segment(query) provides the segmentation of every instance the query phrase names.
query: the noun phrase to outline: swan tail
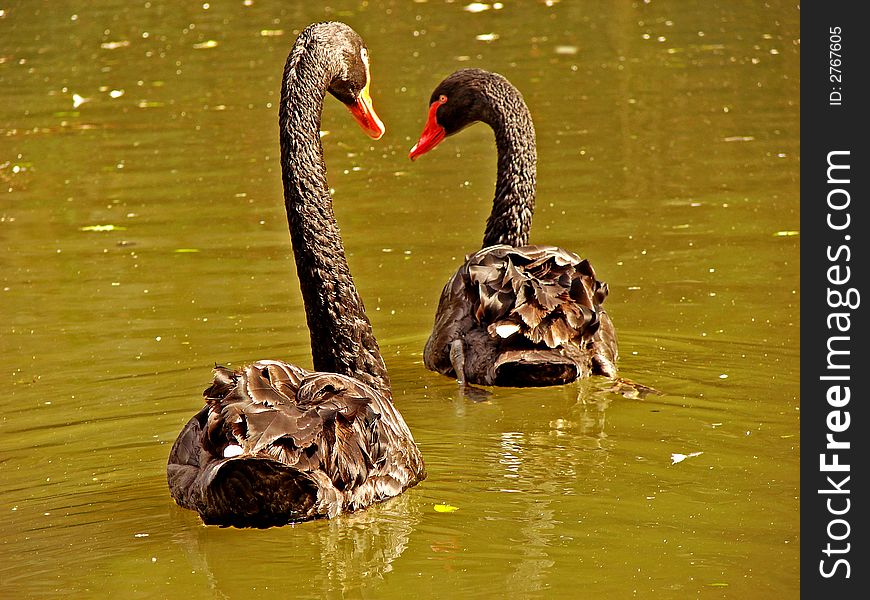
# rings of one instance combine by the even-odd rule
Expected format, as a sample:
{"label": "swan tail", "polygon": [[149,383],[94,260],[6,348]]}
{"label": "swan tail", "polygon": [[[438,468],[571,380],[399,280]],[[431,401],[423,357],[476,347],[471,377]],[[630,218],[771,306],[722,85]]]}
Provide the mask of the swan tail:
{"label": "swan tail", "polygon": [[239,457],[227,459],[210,465],[202,472],[201,503],[197,508],[204,523],[225,526],[264,528],[328,516],[319,512],[318,486],[310,474],[266,457]]}
{"label": "swan tail", "polygon": [[318,485],[312,475],[268,457],[260,456],[241,456],[221,459],[209,450],[210,445],[203,442],[213,412],[208,404],[196,415],[190,419],[178,437],[170,453],[167,468],[167,478],[172,497],[179,506],[198,512],[204,523],[225,526],[248,527],[266,527],[311,519],[327,515],[323,513],[324,498],[318,498]]}
{"label": "swan tail", "polygon": [[490,377],[494,385],[512,387],[536,387],[567,384],[575,380],[583,375],[580,365],[577,361],[565,356],[557,351],[528,349],[511,351],[506,352],[500,355],[492,367]]}

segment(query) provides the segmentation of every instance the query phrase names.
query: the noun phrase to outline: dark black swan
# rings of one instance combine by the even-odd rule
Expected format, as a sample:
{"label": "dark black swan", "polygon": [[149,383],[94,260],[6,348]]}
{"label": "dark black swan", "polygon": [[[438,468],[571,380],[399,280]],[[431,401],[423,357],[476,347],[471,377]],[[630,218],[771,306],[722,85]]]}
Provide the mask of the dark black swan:
{"label": "dark black swan", "polygon": [[279,112],[280,143],[285,204],[310,335],[315,372],[276,360],[263,360],[237,370],[216,366],[212,385],[203,392],[207,403],[184,427],[170,453],[167,472],[172,497],[182,507],[197,511],[205,523],[243,527],[264,527],[336,515],[395,496],[425,478],[424,462],[407,425],[393,404],[386,367],[350,273],[332,207],[319,135],[322,106],[327,91],[346,105],[365,132],[377,140],[385,131],[370,102],[368,52],[361,38],[346,24],[331,22],[311,25],[299,35],[289,54],[284,71]]}
{"label": "dark black swan", "polygon": [[462,383],[503,386],[542,386],[564,384],[593,374],[616,378],[617,340],[613,324],[601,305],[609,292],[606,284],[598,280],[590,263],[571,252],[554,246],[528,245],[536,192],[536,152],[534,124],[520,92],[504,76],[478,69],[463,69],[452,74],[439,84],[431,95],[427,122],[419,140],[409,153],[413,160],[437,146],[442,140],[479,120],[493,128],[498,152],[497,179],[492,211],[487,222],[482,249],[471,255],[444,287],[437,310],[434,327],[424,351],[424,364],[431,370],[455,377]]}

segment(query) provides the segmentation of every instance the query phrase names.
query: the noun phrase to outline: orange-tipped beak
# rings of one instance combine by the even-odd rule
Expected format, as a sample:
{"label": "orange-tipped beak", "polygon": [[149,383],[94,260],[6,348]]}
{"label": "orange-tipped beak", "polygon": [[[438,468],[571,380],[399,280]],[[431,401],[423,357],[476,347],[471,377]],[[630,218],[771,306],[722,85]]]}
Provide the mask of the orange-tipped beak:
{"label": "orange-tipped beak", "polygon": [[418,141],[410,151],[409,157],[412,161],[420,156],[436,147],[446,136],[446,131],[437,121],[437,109],[443,102],[435,101],[430,106],[428,118],[420,137]]}
{"label": "orange-tipped beak", "polygon": [[374,110],[369,91],[369,86],[367,83],[354,105],[348,105],[348,109],[365,133],[375,140],[379,139],[385,134],[385,126]]}

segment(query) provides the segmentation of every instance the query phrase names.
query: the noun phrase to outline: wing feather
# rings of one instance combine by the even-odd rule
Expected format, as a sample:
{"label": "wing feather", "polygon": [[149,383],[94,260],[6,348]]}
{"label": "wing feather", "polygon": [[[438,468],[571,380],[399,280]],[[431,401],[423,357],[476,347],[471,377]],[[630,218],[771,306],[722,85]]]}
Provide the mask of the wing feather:
{"label": "wing feather", "polygon": [[[271,509],[292,519],[330,516],[370,504],[396,494],[426,477],[421,455],[404,420],[386,396],[362,382],[343,375],[308,371],[279,361],[261,361],[234,371],[216,364],[212,385],[204,391],[206,406],[197,418],[201,425],[198,475],[175,477],[171,481],[183,482],[187,490],[170,486],[178,503],[199,511],[207,523],[272,523],[277,517],[268,514]],[[299,497],[300,506],[290,510],[293,503],[278,490],[258,488],[258,479],[263,486],[282,481],[288,491],[317,489],[317,502],[308,497]],[[192,452],[172,451],[169,473],[179,472],[182,466],[192,473]],[[250,511],[266,498],[274,506],[264,506],[257,515],[232,514],[233,495],[243,493],[236,499]],[[227,446],[241,446],[241,453],[231,447],[231,457],[223,458]],[[218,476],[224,466],[229,465],[226,477]],[[186,463],[173,470],[173,461]],[[234,491],[226,485],[242,486]]]}

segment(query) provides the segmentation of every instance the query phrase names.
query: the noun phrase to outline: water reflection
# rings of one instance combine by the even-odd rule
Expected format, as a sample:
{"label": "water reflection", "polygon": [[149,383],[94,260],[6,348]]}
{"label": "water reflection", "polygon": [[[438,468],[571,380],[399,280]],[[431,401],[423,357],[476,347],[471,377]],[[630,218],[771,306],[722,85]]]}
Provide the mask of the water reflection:
{"label": "water reflection", "polygon": [[[506,550],[510,557],[503,588],[522,597],[538,597],[550,587],[549,582],[567,532],[565,525],[577,517],[570,503],[570,498],[586,494],[588,482],[607,478],[610,451],[618,441],[609,439],[606,429],[605,411],[618,397],[610,392],[609,382],[603,378],[593,378],[569,387],[571,399],[562,409],[537,411],[531,397],[542,397],[537,394],[526,398],[528,410],[521,430],[506,430],[489,439],[489,445],[484,450],[484,464],[480,470],[491,483],[484,488],[490,497],[484,520],[492,522],[507,521],[513,531],[507,540],[513,551]],[[508,402],[509,398],[497,397],[496,402]]]}
{"label": "water reflection", "polygon": [[[342,515],[336,518],[263,531],[232,530],[209,527],[190,527],[189,518],[174,509],[171,516],[176,528],[171,542],[180,548],[191,569],[203,578],[216,597],[230,598],[247,591],[261,573],[264,581],[271,580],[269,573],[274,569],[281,569],[292,574],[292,589],[304,590],[299,596],[310,595],[313,590],[329,590],[342,596],[358,594],[363,587],[384,579],[395,568],[394,564],[407,549],[421,517],[420,502],[404,494],[363,511]],[[239,578],[240,569],[245,571],[245,577]]]}

